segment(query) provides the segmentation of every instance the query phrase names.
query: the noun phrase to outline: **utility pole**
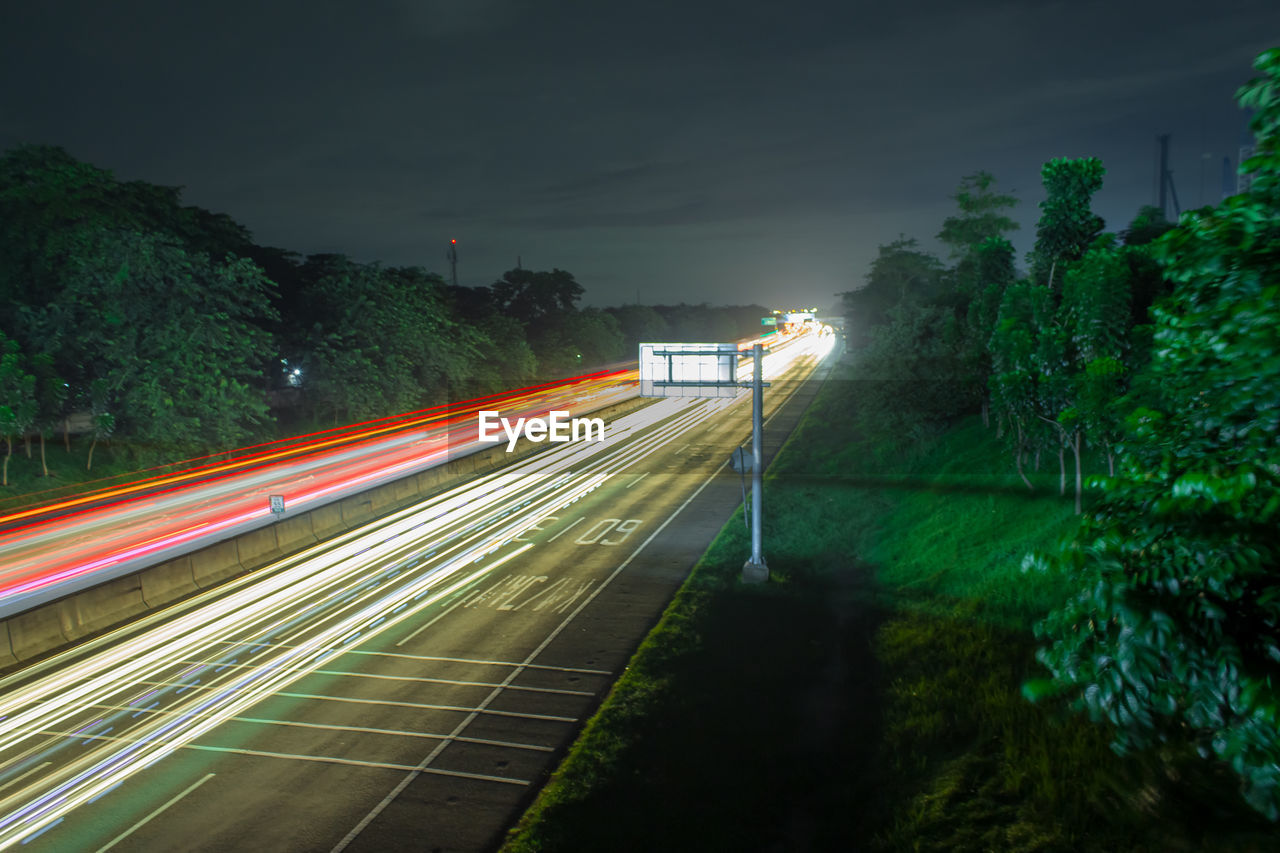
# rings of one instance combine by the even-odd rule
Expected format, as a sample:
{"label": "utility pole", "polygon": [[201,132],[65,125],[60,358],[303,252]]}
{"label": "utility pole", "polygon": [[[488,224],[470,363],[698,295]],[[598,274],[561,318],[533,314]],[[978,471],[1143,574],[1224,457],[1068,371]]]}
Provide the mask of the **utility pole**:
{"label": "utility pole", "polygon": [[751,556],[743,566],[741,578],[744,583],[761,583],[768,580],[769,572],[762,553],[763,495],[762,480],[763,476],[763,345],[757,342],[753,347],[754,362],[752,388],[752,497],[751,520]]}
{"label": "utility pole", "polygon": [[458,286],[457,273],[457,262],[456,239],[451,239],[447,257],[451,265],[451,274],[452,286],[456,288]]}

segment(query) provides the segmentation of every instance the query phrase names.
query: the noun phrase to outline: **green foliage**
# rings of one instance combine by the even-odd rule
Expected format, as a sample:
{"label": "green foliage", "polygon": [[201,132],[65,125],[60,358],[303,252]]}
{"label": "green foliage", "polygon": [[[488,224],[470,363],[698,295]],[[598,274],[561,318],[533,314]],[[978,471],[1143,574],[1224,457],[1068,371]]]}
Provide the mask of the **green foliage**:
{"label": "green foliage", "polygon": [[1097,157],[1081,158],[1057,158],[1046,163],[1042,169],[1042,179],[1048,198],[1039,204],[1042,212],[1037,227],[1037,238],[1032,257],[1032,278],[1037,284],[1055,287],[1060,280],[1064,266],[1082,257],[1104,227],[1104,221],[1090,210],[1091,197],[1101,186],[1105,170]]}
{"label": "green foliage", "polygon": [[37,407],[35,396],[36,378],[23,368],[19,345],[0,333],[0,434],[4,437],[6,448],[3,472],[0,484],[8,486],[8,470],[13,440],[25,434],[36,417]]}
{"label": "green foliage", "polygon": [[342,256],[325,255],[310,257],[303,268],[304,285],[296,314],[309,332],[298,346],[303,354],[295,357],[303,366],[303,391],[320,413],[338,419],[362,420],[420,408],[446,397],[452,384],[468,379],[485,339],[471,327],[459,327],[448,315],[443,281],[416,268],[386,268],[356,263]]}
{"label": "green foliage", "polygon": [[[623,307],[605,309],[618,321],[623,340],[622,346],[626,353],[637,352],[639,342],[672,341],[670,327],[665,319],[652,307],[640,305],[628,305]],[[724,340],[734,340],[738,335],[734,336]]]}
{"label": "green foliage", "polygon": [[906,301],[926,302],[937,296],[942,282],[943,266],[933,255],[917,250],[917,240],[901,236],[896,240],[880,247],[862,288],[841,294],[846,322],[846,335],[851,349],[861,348],[871,341],[873,329],[889,320],[889,313],[893,307]]}
{"label": "green foliage", "polygon": [[1114,447],[1122,435],[1123,418],[1117,402],[1126,395],[1135,365],[1133,361],[1130,283],[1133,275],[1128,255],[1142,250],[1116,248],[1111,240],[1101,240],[1078,262],[1070,266],[1064,277],[1060,318],[1070,337],[1068,403],[1075,418],[1069,426],[1082,430],[1085,441],[1112,457]]}
{"label": "green foliage", "polygon": [[513,318],[493,313],[476,324],[477,330],[482,337],[477,343],[478,357],[472,369],[471,377],[474,382],[474,394],[466,393],[468,397],[521,387],[533,380],[537,372],[537,359],[532,348],[527,341],[523,327]]}
{"label": "green foliage", "polygon": [[1250,125],[1256,139],[1254,155],[1238,166],[1241,173],[1254,173],[1251,192],[1274,199],[1280,185],[1280,47],[1265,51],[1255,60],[1254,67],[1262,73],[1240,89],[1235,95],[1242,108],[1254,110]]}
{"label": "green foliage", "polygon": [[531,344],[545,373],[549,375],[577,373],[615,361],[623,357],[623,337],[618,321],[612,314],[592,308],[549,315],[529,330]]}
{"label": "green foliage", "polygon": [[1216,209],[1185,214],[1178,227],[1153,244],[1154,256],[1176,287],[1172,297],[1157,307],[1149,387],[1159,396],[1130,417],[1132,435],[1122,446],[1119,476],[1101,481],[1106,493],[1075,537],[1051,556],[1031,558],[1028,565],[1064,572],[1080,584],[1080,591],[1036,629],[1048,643],[1038,655],[1054,676],[1054,684],[1093,716],[1115,726],[1115,747],[1122,751],[1191,740],[1204,756],[1216,756],[1238,775],[1245,800],[1272,819],[1280,819],[1280,532],[1280,407],[1280,155],[1280,51],[1267,51],[1256,64],[1265,74],[1241,90],[1239,100],[1258,109],[1259,156],[1250,163],[1260,177],[1250,193],[1231,197]]}
{"label": "green foliage", "polygon": [[1040,387],[1041,378],[1039,357],[1044,353],[1039,340],[1051,314],[1051,295],[1047,289],[1033,285],[1025,279],[1006,286],[990,343],[992,370],[990,382],[991,402],[997,416],[1007,422],[1008,429],[1003,432],[1013,453],[1018,473],[1022,475],[1023,457],[1042,443],[1038,420],[1045,408],[1042,404]]}
{"label": "green foliage", "polygon": [[52,343],[61,375],[72,381],[71,390],[93,413],[103,433],[116,424],[136,440],[157,448],[192,449],[227,446],[250,436],[267,414],[260,383],[260,365],[272,350],[271,338],[257,324],[271,315],[270,284],[252,263],[241,259],[221,265],[161,237],[136,232],[80,231],[60,279],[62,287],[47,304],[30,309],[31,325]]}
{"label": "green foliage", "polygon": [[992,237],[980,244],[975,251],[975,294],[968,307],[967,323],[973,336],[980,342],[984,352],[998,319],[1000,305],[1005,291],[1016,279],[1014,263],[1014,248],[1009,241],[1001,237]]}
{"label": "green foliage", "polygon": [[572,311],[584,292],[584,288],[576,281],[571,273],[556,268],[549,272],[517,268],[503,273],[502,278],[490,287],[491,296],[496,310],[519,321],[527,326],[549,316]]}
{"label": "green foliage", "polygon": [[985,417],[988,410],[991,395],[989,390],[993,366],[990,342],[999,318],[999,310],[1006,290],[1015,281],[1014,248],[1004,237],[994,236],[986,239],[967,257],[968,267],[971,271],[971,284],[957,346],[967,379],[971,386],[970,395],[981,401]]}
{"label": "green foliage", "polygon": [[1126,246],[1136,246],[1147,245],[1174,227],[1174,223],[1168,222],[1160,208],[1151,205],[1143,205],[1129,225],[1120,235],[1123,242]]}
{"label": "green foliage", "polygon": [[995,177],[986,171],[979,171],[963,178],[956,194],[952,196],[960,210],[959,214],[945,218],[941,231],[936,235],[938,240],[949,246],[952,256],[962,261],[975,253],[984,242],[1002,237],[1007,233],[1018,229],[1019,225],[1002,211],[1013,209],[1019,201],[1015,196],[996,192],[993,188],[996,181]]}
{"label": "green foliage", "polygon": [[937,306],[906,302],[893,307],[887,322],[875,329],[871,341],[858,355],[855,379],[862,391],[856,419],[859,428],[873,435],[904,441],[916,440],[935,433],[959,415],[975,407],[974,389],[977,385],[959,347],[957,324],[953,316]]}

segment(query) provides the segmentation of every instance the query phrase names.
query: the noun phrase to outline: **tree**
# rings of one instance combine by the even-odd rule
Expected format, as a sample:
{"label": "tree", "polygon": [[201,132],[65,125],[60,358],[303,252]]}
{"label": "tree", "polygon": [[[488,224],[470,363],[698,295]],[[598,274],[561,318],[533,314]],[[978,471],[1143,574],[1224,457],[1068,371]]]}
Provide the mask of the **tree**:
{"label": "tree", "polygon": [[1108,460],[1109,474],[1114,475],[1114,447],[1121,438],[1122,420],[1117,403],[1126,393],[1132,370],[1130,335],[1131,268],[1126,257],[1132,250],[1115,246],[1113,239],[1101,241],[1064,275],[1061,315],[1071,337],[1070,369],[1073,373],[1072,404],[1059,420],[1074,430],[1070,437],[1075,459],[1075,491],[1076,511],[1080,513],[1082,499],[1081,438],[1103,451]]}
{"label": "tree", "polygon": [[1143,205],[1127,228],[1121,232],[1120,237],[1125,246],[1139,246],[1149,244],[1176,226],[1165,218],[1163,211],[1154,205]]}
{"label": "tree", "polygon": [[1039,340],[1051,313],[1050,292],[1024,279],[1008,285],[1003,294],[990,344],[992,367],[990,382],[992,405],[998,416],[1009,424],[1005,437],[1013,453],[1017,473],[1029,490],[1035,489],[1023,470],[1027,453],[1038,452],[1041,443],[1040,419],[1042,415],[1040,361],[1044,356]]}
{"label": "tree", "polygon": [[959,346],[967,380],[974,387],[972,392],[980,401],[984,425],[989,425],[990,389],[993,366],[990,343],[998,321],[1000,308],[1006,289],[1017,279],[1014,264],[1014,249],[1011,243],[1003,237],[995,236],[987,239],[977,246],[972,256],[973,292],[967,303],[963,320],[963,339]]}
{"label": "tree", "polygon": [[888,322],[876,327],[854,366],[854,377],[860,388],[856,419],[861,430],[889,441],[918,440],[932,435],[970,407],[972,400],[968,390],[967,368],[960,355],[954,331],[957,323],[949,311],[937,305],[908,299],[890,309]]}
{"label": "tree", "polygon": [[35,377],[23,370],[21,353],[18,344],[0,333],[0,431],[6,443],[6,452],[0,485],[8,486],[8,473],[14,438],[25,435],[36,415]]}
{"label": "tree", "polygon": [[69,386],[57,372],[53,355],[46,353],[37,353],[30,359],[31,369],[35,383],[36,412],[33,423],[39,438],[42,472],[42,476],[49,477],[45,444],[46,439],[53,431],[59,423],[64,423],[70,413],[67,408],[69,397]]}
{"label": "tree", "polygon": [[479,321],[475,328],[483,338],[478,345],[479,356],[474,369],[475,395],[511,390],[529,384],[538,373],[538,361],[526,338],[523,328],[515,319],[498,314],[493,314]]}
{"label": "tree", "polygon": [[1280,241],[1280,50],[1269,50],[1254,63],[1263,74],[1238,91],[1240,103],[1255,110],[1256,155],[1241,166],[1257,175],[1249,193],[1229,197],[1219,207],[1184,214],[1178,226],[1154,243],[1154,255],[1176,287],[1171,298],[1157,307],[1150,380],[1158,398],[1130,415],[1131,436],[1119,447],[1119,475],[1099,480],[1104,492],[1073,540],[1051,555],[1030,558],[1028,565],[1068,573],[1081,585],[1078,593],[1036,627],[1046,644],[1037,654],[1053,678],[1026,685],[1030,696],[1061,691],[1093,718],[1113,725],[1119,752],[1165,743],[1194,745],[1201,755],[1222,760],[1238,775],[1245,800],[1273,820],[1280,819],[1280,517]]}
{"label": "tree", "polygon": [[95,229],[78,230],[69,247],[59,290],[44,305],[30,310],[31,327],[47,341],[58,372],[70,386],[69,393],[105,416],[143,446],[166,452],[230,446],[248,436],[268,417],[260,379],[261,365],[275,348],[260,324],[271,317],[270,284],[247,259],[218,264],[199,253],[189,253],[172,238],[133,232]]}
{"label": "tree", "polygon": [[556,268],[550,272],[529,270],[518,268],[504,272],[503,277],[489,288],[497,310],[516,319],[527,326],[555,313],[572,311],[584,292],[583,288],[570,273]]}
{"label": "tree", "polygon": [[671,332],[667,321],[653,308],[640,305],[628,305],[605,310],[618,321],[623,340],[623,346],[627,353],[638,351],[638,344],[642,342],[671,341]]}
{"label": "tree", "polygon": [[409,411],[452,396],[453,385],[471,377],[484,338],[472,327],[455,323],[449,315],[444,281],[417,268],[385,268],[357,263],[339,255],[318,255],[308,258],[301,271],[305,283],[293,315],[296,327],[307,330],[303,339],[293,342],[290,360],[305,363],[303,390],[313,405],[332,418],[364,419]]}
{"label": "tree", "polygon": [[577,372],[587,368],[597,368],[623,357],[623,336],[617,320],[611,314],[592,308],[550,315],[530,329],[530,342],[546,375],[564,375]]}
{"label": "tree", "polygon": [[880,247],[862,288],[841,294],[846,318],[846,332],[851,348],[863,347],[871,340],[871,329],[888,321],[891,307],[905,301],[908,297],[921,302],[928,301],[937,295],[941,285],[943,266],[932,254],[917,250],[917,240],[900,235],[899,239]]}
{"label": "tree", "polygon": [[1105,226],[1103,220],[1090,210],[1091,197],[1101,186],[1105,170],[1097,157],[1075,158],[1060,158],[1049,161],[1042,169],[1042,179],[1048,198],[1039,204],[1042,212],[1037,225],[1037,239],[1032,255],[1032,280],[1053,290],[1060,281],[1064,266],[1082,257]]}
{"label": "tree", "polygon": [[959,215],[948,216],[936,238],[948,246],[952,257],[962,262],[975,254],[983,243],[1018,229],[1019,225],[1003,212],[1017,206],[1018,198],[1009,194],[1001,194],[995,191],[996,178],[985,170],[963,177],[956,194],[952,196],[960,210]]}

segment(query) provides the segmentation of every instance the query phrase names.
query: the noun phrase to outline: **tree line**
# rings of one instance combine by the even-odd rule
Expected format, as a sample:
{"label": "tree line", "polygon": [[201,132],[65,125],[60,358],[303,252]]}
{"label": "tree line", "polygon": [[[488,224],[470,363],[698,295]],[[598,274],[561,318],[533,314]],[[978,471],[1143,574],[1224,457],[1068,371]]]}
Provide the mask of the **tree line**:
{"label": "tree line", "polygon": [[0,419],[5,445],[3,482],[6,486],[15,442],[45,459],[47,439],[59,438],[68,453],[73,432],[87,434],[86,468],[98,443],[111,438],[135,448],[140,463],[229,448],[312,425],[363,420],[505,390],[633,358],[639,339],[735,339],[759,330],[760,306],[628,306],[606,309],[578,307],[585,290],[569,271],[512,269],[487,288],[452,287],[424,268],[361,263],[341,254],[301,255],[255,243],[249,230],[228,216],[182,204],[180,189],[122,180],[53,146],[20,146],[0,156]]}
{"label": "tree line", "polygon": [[[1240,106],[1252,109],[1256,153],[1239,167],[1254,176],[1249,190],[1166,223],[1158,209],[1144,207],[1125,230],[1111,234],[1089,206],[1106,173],[1097,158],[1053,159],[1041,170],[1045,191],[1033,249],[1021,271],[1006,235],[1017,226],[1007,215],[1017,199],[996,191],[994,177],[982,171],[964,179],[955,197],[959,210],[937,236],[952,252],[947,266],[906,237],[882,247],[863,288],[844,295],[859,391],[859,425],[879,434],[920,437],[964,415],[980,415],[1004,438],[1013,471],[1031,488],[1025,469],[1044,453],[1058,458],[1060,492],[1072,481],[1079,528],[1052,552],[1028,555],[1023,570],[1058,573],[1080,591],[1035,627],[1043,643],[1037,657],[1050,674],[1023,687],[1028,698],[1060,697],[1111,729],[1116,750],[1159,749],[1166,755],[1197,754],[1230,769],[1248,803],[1273,820],[1280,819],[1280,360],[1280,50],[1269,50],[1254,62],[1260,74],[1236,93]],[[1083,468],[1092,459],[1096,471],[1086,479]]]}

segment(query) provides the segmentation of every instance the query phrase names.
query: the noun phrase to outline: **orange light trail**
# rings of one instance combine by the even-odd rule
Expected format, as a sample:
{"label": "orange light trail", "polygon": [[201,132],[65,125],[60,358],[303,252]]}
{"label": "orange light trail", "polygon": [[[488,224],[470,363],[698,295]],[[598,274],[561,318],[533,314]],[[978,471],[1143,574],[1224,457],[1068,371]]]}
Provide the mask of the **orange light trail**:
{"label": "orange light trail", "polygon": [[[102,488],[50,503],[45,503],[0,515],[0,527],[7,527],[19,521],[47,516],[80,506],[192,481],[207,481],[221,475],[302,455],[366,441],[403,430],[429,425],[442,419],[455,419],[478,411],[482,406],[516,402],[524,397],[545,391],[588,383],[598,379],[620,377],[624,371],[599,372],[459,402],[452,405],[444,404],[420,410],[232,450],[224,453],[239,454],[263,448],[272,448],[255,454],[241,456],[218,463],[184,469],[170,474],[132,481],[115,487]],[[172,464],[186,465],[226,454],[217,453]]]}
{"label": "orange light trail", "polygon": [[[437,465],[478,447],[475,414],[483,407],[530,416],[543,416],[551,409],[568,409],[578,414],[635,395],[635,369],[612,369],[432,408],[239,450],[239,458],[136,481],[0,516],[11,528],[0,533],[0,607],[15,613],[40,602],[14,597],[52,594],[52,587],[74,581],[82,587],[88,575],[107,570],[113,576],[167,559],[189,549],[265,523],[270,516],[266,495],[286,494],[291,513],[304,512],[330,501]],[[74,590],[63,586],[58,595]]]}

